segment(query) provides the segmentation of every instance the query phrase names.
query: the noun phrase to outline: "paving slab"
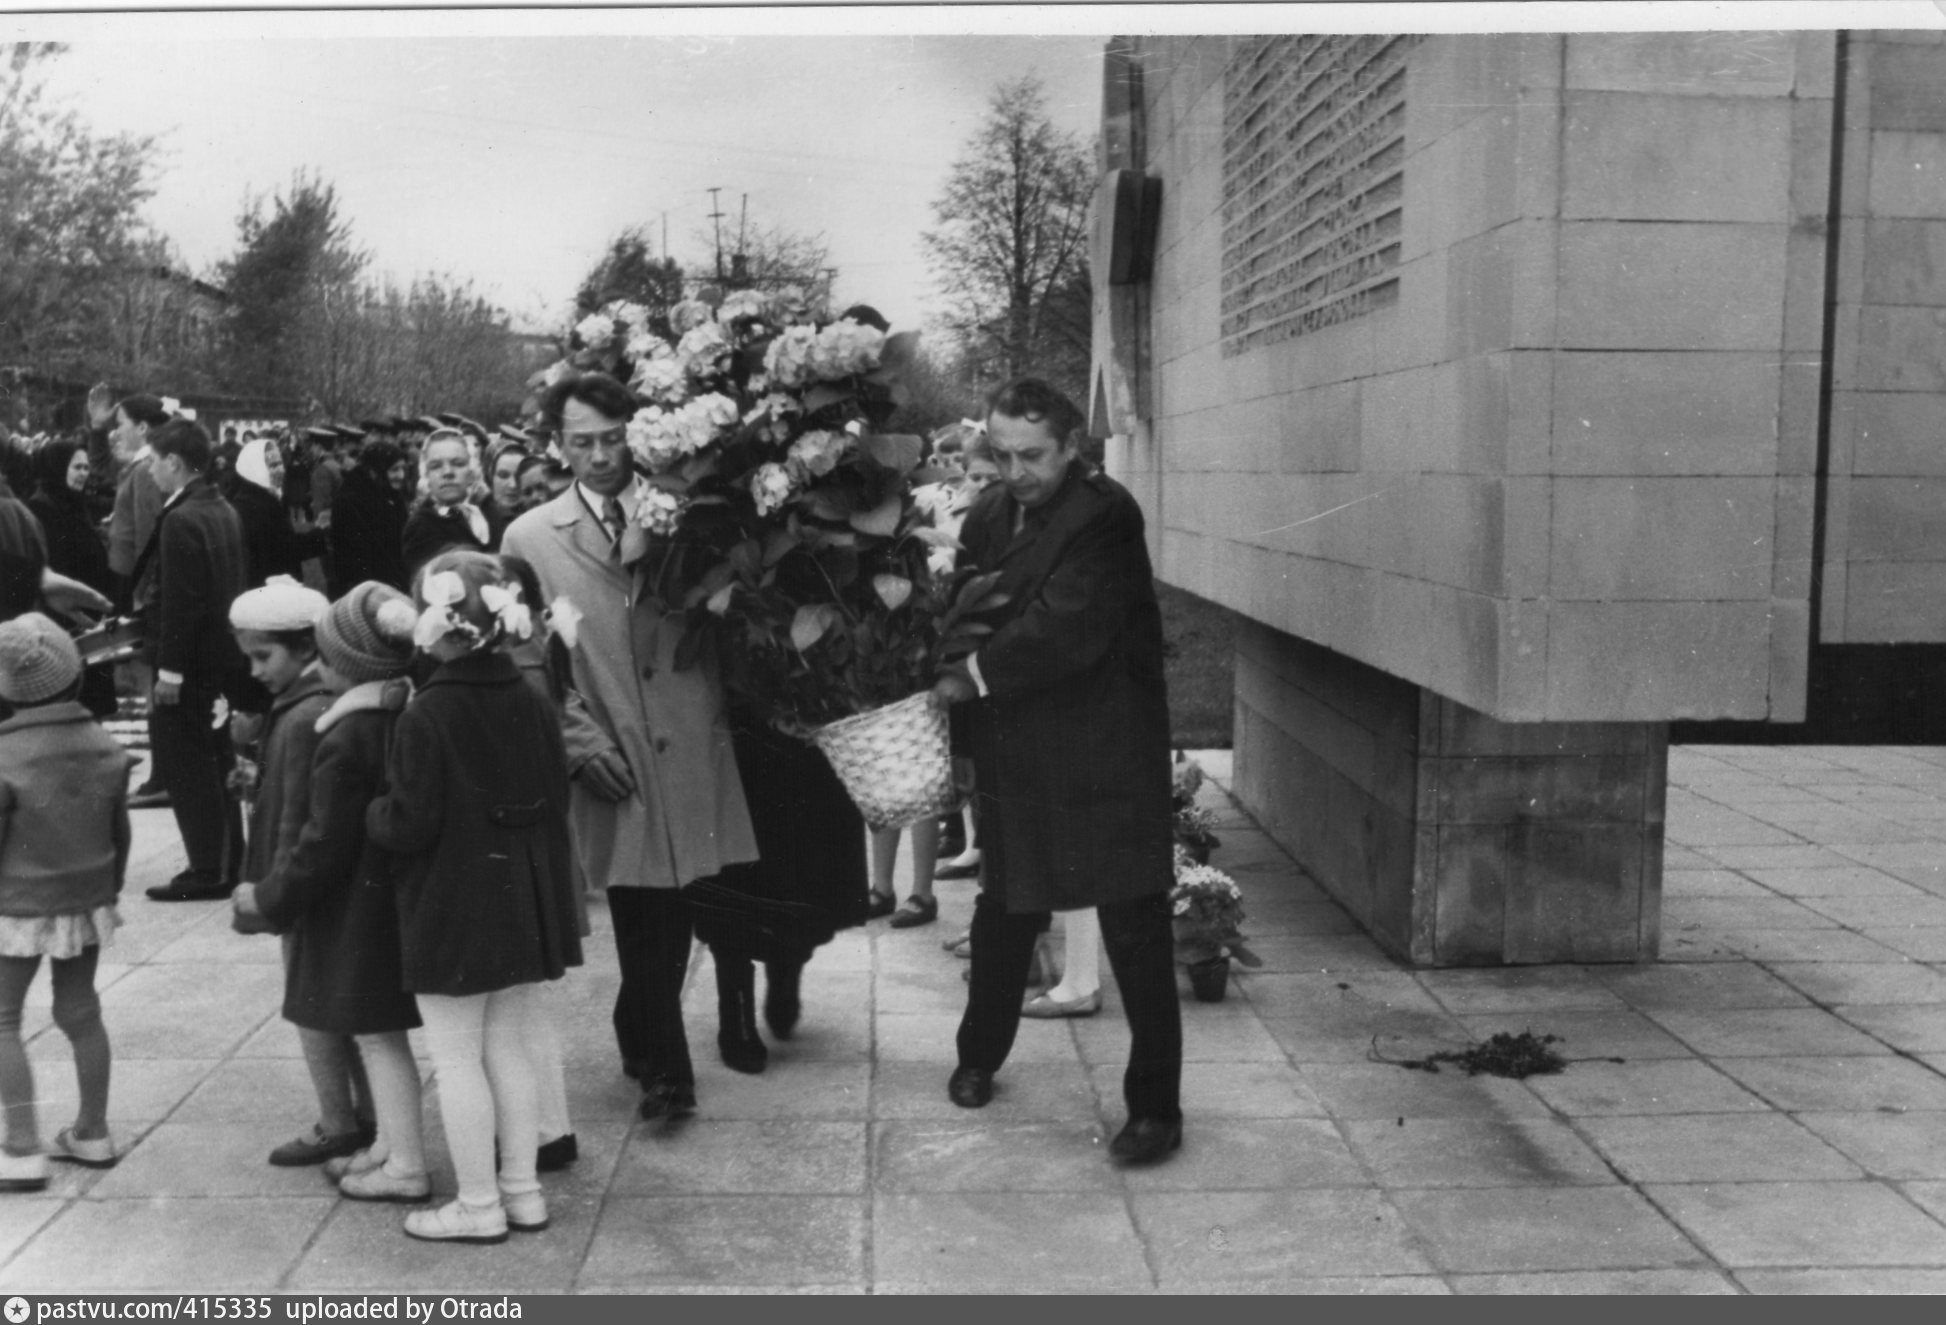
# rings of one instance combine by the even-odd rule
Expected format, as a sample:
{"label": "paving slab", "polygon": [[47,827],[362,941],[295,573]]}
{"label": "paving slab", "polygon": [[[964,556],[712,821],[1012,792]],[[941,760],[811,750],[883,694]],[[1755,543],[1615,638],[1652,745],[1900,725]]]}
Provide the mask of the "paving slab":
{"label": "paving slab", "polygon": [[1165,1291],[1191,1292],[1210,1282],[1280,1282],[1299,1276],[1421,1275],[1434,1270],[1395,1205],[1373,1190],[1339,1188],[1300,1191],[1164,1192],[1138,1194],[1130,1198],[1136,1220],[1154,1262],[1159,1286]]}
{"label": "paving slab", "polygon": [[1698,1241],[1718,1262],[1731,1267],[1792,1266],[1809,1268],[1870,1265],[1935,1266],[1946,1264],[1946,1228],[1896,1192],[1874,1182],[1820,1182],[1657,1184],[1644,1188],[1645,1194]]}
{"label": "paving slab", "polygon": [[1156,1284],[1130,1214],[1128,1198],[1120,1190],[1097,1192],[962,1192],[886,1194],[875,1201],[872,1228],[872,1275],[935,1292],[1000,1291],[1015,1292],[1148,1290]]}
{"label": "paving slab", "polygon": [[1464,1119],[1374,1120],[1343,1124],[1354,1151],[1384,1188],[1559,1186],[1616,1183],[1618,1177],[1567,1123],[1548,1119],[1507,1122]]}
{"label": "paving slab", "polygon": [[1632,1183],[1685,1180],[1704,1182],[1734,1182],[1793,1179],[1848,1179],[1864,1176],[1856,1165],[1797,1121],[1779,1114],[1734,1114],[1714,1113],[1592,1117],[1579,1124],[1590,1140]]}
{"label": "paving slab", "polygon": [[1404,1218],[1425,1243],[1435,1263],[1447,1271],[1502,1272],[1627,1268],[1636,1269],[1706,1267],[1708,1258],[1638,1192],[1617,1186],[1400,1191],[1390,1195]]}

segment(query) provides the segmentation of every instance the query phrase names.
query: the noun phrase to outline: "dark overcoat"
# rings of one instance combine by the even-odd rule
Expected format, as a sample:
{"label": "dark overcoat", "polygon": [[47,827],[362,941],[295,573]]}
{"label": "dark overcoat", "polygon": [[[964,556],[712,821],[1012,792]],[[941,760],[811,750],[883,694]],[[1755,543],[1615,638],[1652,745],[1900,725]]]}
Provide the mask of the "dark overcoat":
{"label": "dark overcoat", "polygon": [[424,502],[409,515],[401,534],[401,553],[404,572],[409,582],[425,565],[441,553],[449,550],[492,551],[475,534],[464,514],[456,507],[443,514],[429,502]]}
{"label": "dark overcoat", "polygon": [[402,536],[407,517],[407,503],[381,475],[375,475],[361,464],[345,475],[330,506],[331,520],[332,594],[341,595],[365,580],[378,581],[402,590],[409,589],[402,557]]}
{"label": "dark overcoat", "polygon": [[238,515],[243,534],[249,568],[249,584],[253,587],[263,585],[271,576],[284,575],[303,583],[303,562],[312,557],[323,557],[328,551],[328,533],[315,529],[300,535],[291,523],[290,512],[278,494],[240,477],[231,486],[228,498]]}
{"label": "dark overcoat", "polygon": [[1163,668],[1163,638],[1141,510],[1124,487],[1077,459],[1055,495],[1015,525],[1022,508],[1005,488],[995,484],[980,497],[960,530],[968,561],[982,571],[998,570],[1010,602],[981,619],[996,628],[975,654],[985,696],[966,705],[962,728],[974,763],[980,842],[987,862],[987,887],[1000,889],[1008,911],[1018,913],[1091,907],[1165,891],[1172,886],[1170,728]]}
{"label": "dark overcoat", "polygon": [[283,1017],[302,1028],[346,1034],[374,1034],[419,1026],[416,1002],[404,986],[398,913],[392,889],[389,856],[370,841],[366,831],[366,807],[384,790],[390,733],[405,695],[403,683],[367,683],[345,692],[316,720],[316,750],[308,782],[310,805],[301,831],[274,871],[257,885],[255,900],[272,928],[288,936]]}
{"label": "dark overcoat", "polygon": [[191,684],[209,688],[262,690],[248,681],[248,665],[236,643],[227,617],[232,601],[247,588],[248,566],[240,522],[232,506],[205,479],[196,478],[163,510],[154,530],[156,574],[147,606],[154,667],[184,676]]}
{"label": "dark overcoat", "polygon": [[260,777],[248,821],[249,830],[241,877],[259,883],[275,874],[297,842],[311,811],[310,780],[318,741],[317,722],[331,706],[335,696],[315,669],[306,669],[287,690],[273,698],[261,731],[259,761]]}
{"label": "dark overcoat", "polygon": [[389,790],[369,807],[367,823],[372,842],[398,856],[396,879],[405,987],[416,993],[471,995],[555,978],[582,959],[574,901],[574,877],[568,831],[568,774],[558,717],[505,653],[490,651],[441,664],[397,721],[389,763]]}

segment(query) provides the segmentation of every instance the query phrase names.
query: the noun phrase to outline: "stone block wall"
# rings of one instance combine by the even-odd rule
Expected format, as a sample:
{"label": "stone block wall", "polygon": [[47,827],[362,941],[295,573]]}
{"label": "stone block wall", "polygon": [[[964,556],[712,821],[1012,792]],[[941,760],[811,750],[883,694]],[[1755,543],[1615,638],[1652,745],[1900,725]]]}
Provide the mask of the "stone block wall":
{"label": "stone block wall", "polygon": [[1258,625],[1239,628],[1236,673],[1238,790],[1248,808],[1390,953],[1420,965],[1453,966],[1571,961],[1632,962],[1654,958],[1658,947],[1667,744],[1663,724],[1506,724],[1327,650]]}
{"label": "stone block wall", "polygon": [[1505,721],[1653,722],[1685,717],[1792,718],[1803,706],[1834,38],[1829,32],[1426,36],[1406,54],[1402,129],[1403,191],[1392,301],[1362,315],[1239,351],[1225,341],[1226,165],[1226,80],[1251,38],[1161,37],[1140,40],[1147,171],[1163,180],[1163,210],[1152,294],[1153,415],[1114,447],[1110,459],[1146,502],[1161,577],[1273,627]]}
{"label": "stone block wall", "polygon": [[1833,384],[1821,640],[1834,646],[1946,642],[1946,34],[1935,32],[1857,32],[1848,34],[1847,99],[1833,362]]}

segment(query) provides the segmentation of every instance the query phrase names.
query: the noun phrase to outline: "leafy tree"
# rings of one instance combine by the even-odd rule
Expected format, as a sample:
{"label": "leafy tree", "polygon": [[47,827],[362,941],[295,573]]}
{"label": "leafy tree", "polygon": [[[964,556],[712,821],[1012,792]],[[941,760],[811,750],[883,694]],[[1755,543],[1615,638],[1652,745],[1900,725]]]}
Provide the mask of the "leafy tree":
{"label": "leafy tree", "polygon": [[264,395],[303,394],[307,378],[321,372],[330,378],[338,365],[317,361],[316,354],[330,349],[329,330],[357,300],[356,284],[370,257],[352,244],[349,226],[339,218],[334,188],[301,172],[295,175],[287,191],[270,199],[248,198],[238,219],[239,249],[218,271],[230,298],[227,326],[227,376],[233,388]]}
{"label": "leafy tree", "polygon": [[84,377],[94,370],[114,312],[118,283],[147,260],[152,240],[138,214],[149,195],[156,143],[149,137],[96,135],[75,114],[49,105],[39,71],[64,48],[44,42],[0,45],[0,364],[54,376]]}
{"label": "leafy tree", "polygon": [[613,301],[622,300],[642,304],[660,315],[682,298],[683,276],[680,266],[672,259],[655,259],[645,226],[624,228],[612,241],[603,256],[583,279],[576,295],[576,313],[586,315]]}
{"label": "leafy tree", "polygon": [[925,250],[949,305],[942,323],[959,345],[974,387],[1030,372],[1044,376],[1080,399],[1085,395],[1091,299],[1086,262],[1087,221],[1094,176],[1091,151],[1076,135],[1058,130],[1048,118],[1040,80],[1030,76],[999,85],[990,100],[988,115],[953,166],[942,195],[933,203],[938,228],[923,235]]}

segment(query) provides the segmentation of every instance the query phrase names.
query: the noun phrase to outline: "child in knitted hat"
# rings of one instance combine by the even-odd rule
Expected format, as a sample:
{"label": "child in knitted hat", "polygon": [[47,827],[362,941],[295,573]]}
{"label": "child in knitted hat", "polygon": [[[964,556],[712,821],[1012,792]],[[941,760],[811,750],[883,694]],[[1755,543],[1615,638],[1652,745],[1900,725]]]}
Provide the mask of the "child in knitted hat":
{"label": "child in knitted hat", "polygon": [[[394,853],[405,987],[415,994],[440,1083],[440,1105],[459,1187],[456,1201],[407,1216],[404,1231],[415,1239],[502,1242],[509,1231],[546,1228],[549,1216],[536,1171],[539,1118],[534,1065],[523,1040],[537,986],[581,962],[568,833],[568,777],[560,722],[550,702],[526,682],[501,644],[532,634],[532,612],[515,578],[490,554],[447,551],[429,562],[419,581],[416,644],[439,664],[396,724],[386,793],[369,808],[368,825],[373,842]],[[501,1148],[497,1185],[494,1152],[496,1135]]]}
{"label": "child in knitted hat", "polygon": [[295,841],[262,882],[237,889],[238,927],[266,925],[286,935],[285,1017],[306,1037],[356,1038],[375,1112],[375,1132],[358,1151],[326,1159],[326,1172],[355,1200],[421,1201],[431,1192],[421,1137],[419,1076],[406,1034],[420,1023],[414,1001],[402,984],[398,919],[387,859],[367,837],[365,811],[385,786],[386,755],[395,722],[406,704],[416,610],[402,593],[382,583],[365,581],[324,611],[315,628],[319,677],[337,695],[312,722],[313,758],[309,812]]}
{"label": "child in knitted hat", "polygon": [[[259,773],[249,813],[248,838],[238,890],[248,897],[283,865],[304,827],[310,811],[312,765],[318,742],[316,723],[332,703],[333,691],[320,673],[315,627],[329,605],[324,596],[286,576],[273,576],[261,587],[242,593],[232,603],[228,617],[253,676],[273,697],[256,742]],[[310,1132],[274,1148],[268,1161],[276,1167],[301,1167],[349,1155],[370,1143],[372,1106],[363,1066],[352,1038],[298,1025],[299,1039],[319,1103],[320,1116]],[[290,943],[285,943],[287,983],[289,978]]]}
{"label": "child in knitted hat", "polygon": [[42,614],[28,613],[0,625],[0,696],[14,711],[0,726],[0,1104],[4,1104],[6,1137],[0,1160],[0,1191],[41,1190],[48,1184],[47,1155],[42,1153],[37,1128],[33,1075],[20,1038],[22,1005],[44,954],[52,965],[53,1019],[72,1044],[80,1100],[75,1122],[54,1137],[52,1158],[105,1169],[118,1160],[106,1119],[111,1057],[94,982],[99,952],[119,924],[115,903],[124,881],[130,841],[125,785],[132,761],[76,699],[82,675],[80,656],[66,632]]}

